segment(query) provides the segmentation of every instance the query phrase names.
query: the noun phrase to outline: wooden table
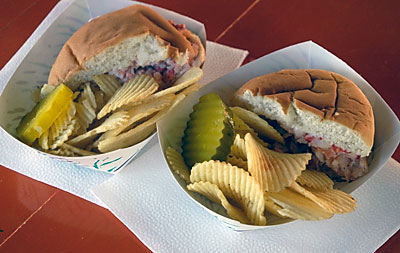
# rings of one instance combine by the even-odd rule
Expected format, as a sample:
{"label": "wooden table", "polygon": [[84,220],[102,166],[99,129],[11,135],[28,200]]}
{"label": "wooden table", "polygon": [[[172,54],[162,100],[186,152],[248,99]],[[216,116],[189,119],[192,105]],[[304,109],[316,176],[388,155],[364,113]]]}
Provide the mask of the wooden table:
{"label": "wooden table", "polygon": [[[208,40],[248,50],[250,54],[246,62],[292,44],[312,39],[342,59],[357,71],[376,89],[399,116],[400,110],[398,83],[400,79],[400,49],[398,45],[400,38],[400,21],[399,17],[400,1],[320,1],[316,0],[300,1],[246,0],[236,1],[220,0],[206,1],[184,0],[144,0],[149,3],[173,10],[203,22],[206,26]],[[31,179],[0,166],[0,252],[77,252],[145,252],[149,251],[126,227],[107,210],[63,191]],[[0,67],[4,66],[56,4],[57,0],[3,0],[0,10]],[[400,231],[381,247],[378,252],[400,252]],[[393,156],[400,162],[400,153],[399,148]]]}

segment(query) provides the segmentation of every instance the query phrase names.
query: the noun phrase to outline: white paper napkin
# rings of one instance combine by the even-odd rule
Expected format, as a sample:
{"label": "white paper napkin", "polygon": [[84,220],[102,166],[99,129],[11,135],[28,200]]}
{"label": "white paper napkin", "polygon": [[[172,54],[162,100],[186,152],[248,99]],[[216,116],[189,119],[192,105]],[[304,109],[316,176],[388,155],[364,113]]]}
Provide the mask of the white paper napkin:
{"label": "white paper napkin", "polygon": [[148,150],[129,166],[135,168],[124,170],[106,182],[94,188],[93,192],[106,204],[110,211],[124,223],[147,247],[156,252],[373,252],[400,228],[400,206],[398,201],[400,194],[400,188],[398,183],[400,179],[400,164],[392,159],[372,178],[352,194],[358,202],[358,206],[355,212],[344,215],[337,215],[328,220],[313,222],[304,222],[300,221],[256,231],[236,232],[228,228],[189,198],[174,181],[162,158],[161,151],[157,140],[153,139],[147,146]]}
{"label": "white paper napkin", "polygon": [[[73,164],[51,159],[40,155],[28,148],[20,145],[11,139],[13,138],[0,127],[0,164],[17,172],[66,191],[88,200],[102,206],[105,206],[88,190],[92,187],[103,182],[111,177],[112,175],[77,166]],[[204,67],[204,76],[200,83],[205,84],[239,67],[248,53],[247,51],[233,48],[212,42],[207,42],[207,60]],[[0,71],[0,91],[2,90],[10,77],[19,64],[43,32],[52,21],[66,6],[64,2],[60,2],[17,53],[4,68]],[[125,170],[136,169],[133,161]]]}

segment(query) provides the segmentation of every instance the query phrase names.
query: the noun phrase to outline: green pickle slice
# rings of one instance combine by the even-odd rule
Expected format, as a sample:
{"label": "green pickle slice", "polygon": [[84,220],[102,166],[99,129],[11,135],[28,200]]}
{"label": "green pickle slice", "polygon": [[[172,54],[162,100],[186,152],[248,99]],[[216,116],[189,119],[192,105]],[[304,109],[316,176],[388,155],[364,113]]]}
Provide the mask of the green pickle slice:
{"label": "green pickle slice", "polygon": [[46,131],[47,131],[61,113],[65,111],[72,100],[73,93],[68,87],[62,84],[57,87],[34,107],[31,111],[22,118],[17,128],[17,135],[20,140],[29,145],[32,145],[34,141],[42,135]]}
{"label": "green pickle slice", "polygon": [[211,160],[216,160],[225,161],[228,154],[233,143],[234,137],[234,132],[232,114],[231,110],[227,107],[219,96],[214,93],[210,93],[199,98],[199,102],[194,106],[185,130],[182,140],[182,155],[186,163],[190,168],[196,163]]}

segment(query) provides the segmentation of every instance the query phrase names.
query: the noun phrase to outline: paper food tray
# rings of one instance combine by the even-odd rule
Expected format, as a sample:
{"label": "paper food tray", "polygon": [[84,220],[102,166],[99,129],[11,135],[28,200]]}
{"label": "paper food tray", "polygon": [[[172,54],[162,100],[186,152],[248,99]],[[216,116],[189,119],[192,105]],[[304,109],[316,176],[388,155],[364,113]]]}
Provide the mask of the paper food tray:
{"label": "paper food tray", "polygon": [[[142,4],[151,7],[168,20],[173,20],[177,23],[181,23],[186,24],[187,28],[199,36],[204,45],[206,45],[206,34],[204,25],[190,18],[168,10],[150,5],[134,1],[120,0],[115,1],[99,0],[77,0],[71,2],[61,15],[58,16],[33,46],[7,82],[0,84],[0,91],[2,92],[0,98],[0,126],[11,136],[16,136],[15,130],[22,116],[31,110],[34,105],[32,98],[32,92],[38,87],[46,83],[51,67],[64,43],[72,34],[91,19],[116,10],[135,4]],[[155,134],[153,134],[136,145],[106,153],[97,155],[80,157],[66,157],[45,153],[30,147],[33,152],[53,158],[69,162],[96,170],[111,173],[116,173],[133,159]],[[21,145],[26,145],[13,137],[12,138]]]}
{"label": "paper food tray", "polygon": [[[367,81],[362,78],[357,72],[340,59],[325,49],[313,42],[309,41],[279,50],[258,59],[212,82],[195,94],[185,99],[179,107],[174,109],[170,114],[157,124],[160,144],[164,153],[168,145],[180,151],[180,141],[191,111],[194,104],[198,102],[199,97],[205,94],[213,92],[217,93],[228,105],[233,93],[249,80],[255,77],[285,69],[324,69],[338,73],[350,79],[365,93],[373,108],[375,120],[375,135],[373,151],[371,155],[372,159],[369,166],[369,173],[362,177],[350,183],[342,183],[336,187],[342,190],[350,193],[359,187],[377,172],[388,160],[395,150],[399,143],[400,137],[400,122],[394,113],[382,98]],[[187,190],[186,185],[180,178],[171,172],[171,175],[186,193],[197,203],[203,203],[200,205],[228,226],[238,231],[265,228],[268,226],[254,226],[242,224],[229,218],[222,208],[218,208],[219,205],[213,204],[196,194]],[[167,161],[164,168],[168,169]]]}

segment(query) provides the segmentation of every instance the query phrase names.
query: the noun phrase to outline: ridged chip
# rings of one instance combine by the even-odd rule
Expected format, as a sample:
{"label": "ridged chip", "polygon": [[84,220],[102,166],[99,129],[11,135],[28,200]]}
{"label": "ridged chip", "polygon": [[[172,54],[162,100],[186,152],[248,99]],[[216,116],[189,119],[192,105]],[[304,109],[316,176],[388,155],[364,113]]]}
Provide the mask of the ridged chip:
{"label": "ridged chip", "polygon": [[58,147],[67,140],[77,126],[76,125],[76,121],[74,119],[76,112],[76,108],[73,102],[71,102],[67,109],[58,116],[57,118],[47,131],[40,136],[39,141],[39,146],[44,150],[50,149],[54,149]]}
{"label": "ridged chip", "polygon": [[82,91],[78,100],[79,101],[87,100],[91,108],[93,108],[96,112],[98,108],[97,107],[96,99],[93,91],[91,87],[89,82],[88,82],[84,84],[84,86],[83,91]]}
{"label": "ridged chip", "polygon": [[224,194],[218,187],[218,186],[209,182],[200,182],[202,181],[187,185],[188,190],[196,192],[206,197],[212,201],[216,203],[221,204],[225,209],[228,215],[233,219],[245,224],[251,224],[245,213],[240,209],[236,207],[229,203]]}
{"label": "ridged chip", "polygon": [[76,114],[76,109],[75,105],[72,101],[69,106],[68,110],[63,113],[58,117],[50,128],[49,131],[49,139],[50,149],[54,149],[58,147],[66,141],[67,141],[69,137],[77,127],[76,122],[74,118]]}
{"label": "ridged chip", "polygon": [[179,91],[179,94],[185,94],[187,96],[199,90],[200,88],[204,86],[205,85],[198,84],[200,83],[195,83],[195,84],[188,86],[190,87],[185,88],[181,91]]}
{"label": "ridged chip", "polygon": [[69,151],[74,153],[75,155],[84,156],[96,155],[96,153],[92,152],[82,149],[79,148],[74,146],[63,143],[60,147],[60,149],[64,149],[65,151]]}
{"label": "ridged chip", "polygon": [[85,133],[90,124],[91,124],[96,117],[96,113],[94,108],[90,105],[90,102],[86,99],[83,100],[77,103],[75,103],[77,114],[76,112],[76,117],[78,121],[80,127],[73,133],[76,134],[80,134]]}
{"label": "ridged chip", "polygon": [[66,127],[58,136],[54,138],[53,142],[50,146],[51,149],[55,149],[60,146],[67,141],[69,137],[73,132],[76,127],[77,127],[77,123],[76,119],[72,119],[71,121]]}
{"label": "ridged chip", "polygon": [[38,142],[38,143],[42,150],[48,150],[49,148],[49,132],[48,130],[46,131],[39,137]]}
{"label": "ridged chip", "polygon": [[116,136],[126,130],[130,127],[135,123],[147,117],[156,112],[161,110],[171,104],[175,97],[175,94],[168,94],[155,100],[151,100],[146,103],[140,104],[134,106],[128,110],[128,114],[129,118],[125,123],[115,129],[106,132],[101,138],[104,139],[110,138]]}
{"label": "ridged chip", "polygon": [[169,165],[173,171],[174,172],[182,178],[183,178],[186,183],[190,183],[190,174],[189,169],[186,165],[182,156],[178,151],[169,146],[166,150],[165,152],[167,161]]}
{"label": "ridged chip", "polygon": [[121,85],[115,77],[111,75],[103,74],[98,75],[93,76],[94,81],[104,93],[106,97],[106,100],[110,99],[114,94],[121,86]]}
{"label": "ridged chip", "polygon": [[266,148],[260,143],[249,133],[245,137],[245,142],[247,155],[248,167],[250,174],[255,177],[265,191],[279,192],[292,183],[301,173],[305,169],[308,162],[311,158],[311,154],[307,153],[301,154],[291,154],[275,152]]}
{"label": "ridged chip", "polygon": [[91,137],[98,134],[117,128],[123,124],[128,121],[129,115],[128,117],[128,112],[124,111],[119,111],[114,113],[113,113],[99,126],[91,130],[68,141],[68,144],[72,145],[81,146],[81,143],[84,142]]}
{"label": "ridged chip", "polygon": [[100,141],[98,145],[98,149],[102,152],[107,152],[121,148],[127,147],[131,145],[135,144],[142,140],[148,136],[154,131],[155,127],[155,123],[161,119],[174,108],[184,99],[185,95],[178,94],[170,106],[165,108],[158,112],[153,116],[151,118],[132,129],[119,135]]}
{"label": "ridged chip", "polygon": [[197,83],[201,78],[203,75],[203,71],[201,68],[197,67],[193,67],[188,70],[174,82],[173,86],[184,85],[184,87],[188,87],[189,85]]}
{"label": "ridged chip", "polygon": [[174,93],[175,93],[189,86],[198,82],[201,78],[203,74],[203,70],[197,67],[192,67],[194,68],[191,68],[187,71],[180,77],[178,78],[172,86],[168,88],[158,92],[152,95],[151,98],[161,97],[167,94]]}
{"label": "ridged chip", "polygon": [[156,127],[155,123],[150,124],[149,125],[150,121],[146,121],[145,123],[141,124],[134,128],[120,135],[106,139],[102,140],[98,143],[98,147],[99,151],[103,153],[127,147],[138,143],[146,138],[151,134],[155,132]]}
{"label": "ridged chip", "polygon": [[266,225],[266,220],[264,214],[264,197],[262,189],[255,179],[246,171],[228,163],[217,161],[211,161],[213,160],[195,164],[192,168],[190,177],[190,181],[193,183],[202,181],[216,184],[226,197],[230,199],[236,203],[241,205],[251,223],[255,225]]}
{"label": "ridged chip", "polygon": [[233,112],[234,129],[236,133],[240,135],[240,137],[244,138],[244,137],[247,133],[251,133],[252,134],[258,138],[258,134],[248,125],[235,113]]}
{"label": "ridged chip", "polygon": [[314,195],[320,199],[324,200],[327,203],[329,203],[329,205],[334,212],[342,214],[347,213],[354,211],[357,205],[355,199],[350,195],[346,193],[336,189],[329,189],[323,192],[317,191],[313,189],[309,189]]}
{"label": "ridged chip", "polygon": [[106,101],[106,96],[104,92],[100,90],[96,90],[94,93],[96,103],[97,107],[96,109],[98,110],[104,106],[107,100]]}
{"label": "ridged chip", "polygon": [[236,134],[234,141],[231,147],[231,152],[230,152],[232,155],[242,159],[242,160],[247,161],[247,157],[246,152],[245,142],[243,138],[241,138],[239,134]]}
{"label": "ridged chip", "polygon": [[[203,73],[202,69],[196,67],[192,67],[194,68],[191,68],[187,71],[179,78],[175,82],[171,87],[162,90],[155,93],[150,96],[149,96],[142,101],[134,102],[129,103],[130,106],[134,105],[151,100],[157,99],[166,95],[176,93],[183,89],[188,87],[193,84],[197,83],[201,78],[203,74]],[[182,93],[178,93],[186,96],[188,92],[180,92]]]}
{"label": "ridged chip", "polygon": [[49,150],[45,152],[55,155],[64,156],[73,157],[80,156],[76,154],[72,151],[61,147],[59,148],[58,148],[54,150]]}
{"label": "ridged chip", "polygon": [[352,196],[346,193],[339,190],[333,189],[327,189],[324,191],[319,191],[311,188],[307,188],[300,186],[297,182],[293,182],[290,187],[291,190],[296,192],[311,200],[324,209],[329,212],[336,213],[348,213],[353,211],[356,207],[356,202]]}
{"label": "ridged chip", "polygon": [[265,192],[264,196],[265,210],[270,213],[278,217],[285,218],[285,216],[281,215],[278,211],[282,209],[283,208],[276,204],[275,203]]}
{"label": "ridged chip", "polygon": [[237,157],[231,154],[228,154],[226,161],[234,166],[236,166],[243,169],[247,171],[248,169],[247,161],[246,161],[239,157]]}
{"label": "ridged chip", "polygon": [[285,143],[283,138],[276,129],[269,125],[267,121],[266,121],[261,118],[256,114],[255,113],[240,107],[231,107],[231,110],[240,118],[250,127],[256,131],[259,134],[268,138],[276,141],[283,144]]}
{"label": "ridged chip", "polygon": [[157,82],[156,82],[154,78],[148,75],[138,75],[127,82],[119,89],[118,89],[106,104],[100,111],[97,115],[97,118],[100,119],[110,112],[115,110],[125,105],[139,101],[140,101],[147,97],[156,92],[159,86]]}
{"label": "ridged chip", "polygon": [[306,220],[319,220],[331,218],[333,215],[333,213],[327,211],[309,199],[298,193],[287,189],[285,189],[279,192],[266,192],[266,196],[270,199],[277,205],[282,208],[276,211],[281,215],[295,219]]}
{"label": "ridged chip", "polygon": [[310,187],[319,191],[324,191],[329,189],[333,189],[334,182],[324,173],[319,171],[311,170],[304,170],[296,180],[296,182],[300,184],[301,185]]}

